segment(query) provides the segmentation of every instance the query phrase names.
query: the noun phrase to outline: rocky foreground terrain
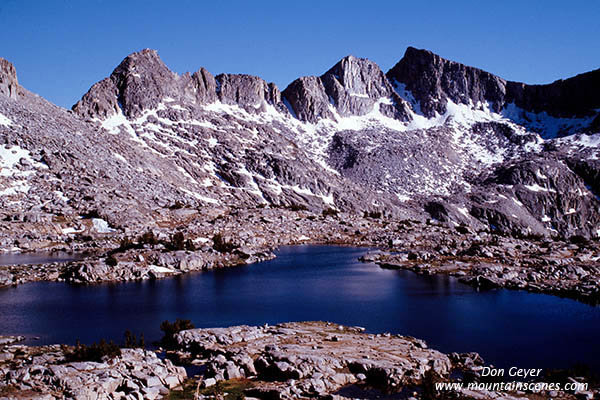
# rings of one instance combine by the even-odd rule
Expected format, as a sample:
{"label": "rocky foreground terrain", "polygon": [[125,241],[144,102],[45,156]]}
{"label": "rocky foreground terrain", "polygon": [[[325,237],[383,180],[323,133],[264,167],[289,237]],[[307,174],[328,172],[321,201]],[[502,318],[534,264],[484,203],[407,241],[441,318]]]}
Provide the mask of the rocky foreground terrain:
{"label": "rocky foreground terrain", "polygon": [[445,354],[429,348],[423,340],[397,335],[364,333],[362,327],[348,327],[322,322],[295,322],[273,326],[216,328],[183,330],[175,334],[175,348],[168,352],[177,364],[193,366],[202,373],[188,379],[185,370],[157,357],[154,352],[138,349],[121,349],[121,355],[111,357],[106,356],[99,362],[88,361],[72,362],[65,359],[70,349],[64,345],[34,347],[3,343],[0,348],[0,398],[15,399],[39,398],[98,399],[129,399],[186,398],[306,399],[311,398],[328,399],[364,398],[375,393],[399,396],[406,399],[503,399],[507,400],[548,398],[563,399],[594,398],[592,389],[572,392],[548,391],[534,393],[518,391],[501,392],[467,389],[443,391],[435,390],[435,382],[485,382],[481,375],[484,363],[477,353]]}
{"label": "rocky foreground terrain", "polygon": [[0,399],[154,399],[161,398],[169,393],[169,389],[181,386],[187,376],[184,368],[175,366],[168,360],[161,360],[154,352],[138,349],[123,349],[118,357],[106,357],[102,362],[90,361],[69,362],[65,357],[68,350],[65,346],[55,345],[37,347],[9,344],[0,348]]}

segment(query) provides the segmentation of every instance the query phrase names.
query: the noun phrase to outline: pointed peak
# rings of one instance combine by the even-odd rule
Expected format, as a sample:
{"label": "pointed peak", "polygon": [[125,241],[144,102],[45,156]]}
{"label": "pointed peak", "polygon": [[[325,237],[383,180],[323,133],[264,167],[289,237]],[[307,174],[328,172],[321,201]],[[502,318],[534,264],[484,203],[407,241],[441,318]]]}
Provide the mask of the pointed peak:
{"label": "pointed peak", "polygon": [[359,60],[367,60],[365,59],[358,58],[351,54],[349,54],[341,59],[339,63],[348,62],[355,62]]}
{"label": "pointed peak", "polygon": [[10,76],[16,79],[16,71],[14,65],[9,61],[5,59],[0,57],[0,73],[4,76]]}
{"label": "pointed peak", "polygon": [[18,82],[17,78],[16,69],[12,63],[0,57],[0,94],[8,97],[16,99],[17,97]]}
{"label": "pointed peak", "polygon": [[364,66],[374,66],[379,70],[379,66],[374,62],[366,58],[362,58],[356,57],[352,55],[347,55],[339,61],[331,68],[326,72],[326,74],[335,70],[339,70],[340,69],[344,70],[355,66],[360,68]]}
{"label": "pointed peak", "polygon": [[131,61],[146,60],[160,60],[157,50],[147,48],[140,51],[134,52],[128,55],[123,61],[127,61],[127,60]]}
{"label": "pointed peak", "polygon": [[488,72],[443,58],[431,51],[412,47],[408,47],[403,58],[387,73],[389,80],[404,85],[406,90],[410,92],[412,97],[419,103],[420,109],[426,117],[431,118],[438,114],[444,114],[447,110],[447,100],[457,104],[466,104],[491,103],[493,111],[499,111],[503,104],[506,92],[506,81]]}
{"label": "pointed peak", "polygon": [[95,84],[73,108],[78,114],[93,117],[106,117],[121,111],[126,117],[131,118],[139,117],[145,110],[157,108],[164,97],[178,98],[180,94],[179,76],[170,70],[159,57],[156,50],[144,49],[144,50],[130,54],[115,68],[110,77]]}
{"label": "pointed peak", "polygon": [[408,46],[405,52],[404,57],[408,56],[422,54],[430,55],[439,56],[431,51],[426,49],[420,49],[410,46]]}
{"label": "pointed peak", "polygon": [[431,51],[426,49],[418,49],[414,47],[408,46],[400,62],[416,64],[436,64],[443,63],[458,64],[462,65],[462,64],[446,59]]}
{"label": "pointed peak", "polygon": [[[461,69],[467,69],[491,75],[494,75],[479,68],[467,65],[463,63],[445,58],[427,49],[419,49],[409,46],[406,50],[403,57],[397,64],[418,65],[424,66],[428,65],[437,69],[441,65],[451,65]],[[395,65],[392,69],[396,68]]]}
{"label": "pointed peak", "polygon": [[161,59],[159,56],[157,51],[152,49],[145,49],[138,52],[135,52],[127,56],[115,69],[112,75],[129,75],[136,74],[140,75],[156,73],[172,73]]}
{"label": "pointed peak", "polygon": [[[359,58],[348,54],[320,77],[305,77],[295,80],[284,90],[283,95],[294,113],[301,120],[312,122],[316,122],[320,119],[336,119],[331,110],[332,105],[340,116],[361,116],[371,112],[375,109],[385,115],[393,118],[406,119],[406,112],[401,101],[394,92],[393,88],[380,68],[376,63],[365,58]],[[391,104],[382,105],[378,103],[382,98],[393,99]]]}
{"label": "pointed peak", "polygon": [[348,84],[352,85],[352,82],[358,80],[363,80],[365,76],[370,79],[375,78],[378,80],[384,79],[384,75],[379,66],[374,62],[365,58],[359,58],[352,55],[348,55],[342,59],[320,77],[325,81],[329,81],[332,77],[339,81],[342,85],[347,86]]}

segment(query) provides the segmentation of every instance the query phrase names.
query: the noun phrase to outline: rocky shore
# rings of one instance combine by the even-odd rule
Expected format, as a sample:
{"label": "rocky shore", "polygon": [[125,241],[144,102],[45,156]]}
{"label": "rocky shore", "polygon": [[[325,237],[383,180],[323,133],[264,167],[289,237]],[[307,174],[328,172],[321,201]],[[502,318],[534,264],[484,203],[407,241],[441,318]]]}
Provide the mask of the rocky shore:
{"label": "rocky shore", "polygon": [[[227,328],[193,329],[180,332],[175,336],[180,349],[176,354],[180,361],[206,366],[206,371],[198,382],[207,389],[203,393],[211,393],[210,388],[223,381],[245,382],[244,395],[263,399],[301,399],[314,398],[325,399],[370,398],[369,391],[375,389],[381,394],[404,393],[398,398],[415,399],[534,399],[551,397],[557,399],[592,398],[593,392],[566,393],[562,392],[545,393],[501,392],[468,389],[441,391],[435,389],[435,382],[484,382],[482,371],[485,363],[477,353],[445,354],[429,348],[423,340],[400,335],[365,333],[363,327],[349,327],[326,322],[297,322],[268,326],[238,326]],[[351,388],[353,393],[363,393],[362,397],[344,394]]]}
{"label": "rocky shore", "polygon": [[173,365],[171,361],[158,358],[155,352],[139,349],[121,349],[121,354],[113,358],[106,357],[100,362],[87,361],[73,362],[66,362],[66,354],[71,348],[67,346],[55,345],[37,347],[14,344],[0,345],[0,399],[147,399],[157,399],[167,395],[171,389],[181,386],[187,376],[184,368]]}
{"label": "rocky shore", "polygon": [[488,232],[474,232],[462,227],[446,234],[436,226],[423,229],[406,228],[404,237],[396,239],[388,249],[367,254],[361,260],[376,263],[385,268],[410,270],[420,274],[445,274],[457,277],[464,283],[483,289],[504,288],[550,294],[574,299],[593,304],[600,302],[600,244],[596,241],[590,241],[580,237],[572,237],[568,240],[562,240],[539,237],[520,238],[498,235]]}
{"label": "rocky shore", "polygon": [[477,231],[465,226],[454,226],[430,220],[401,219],[380,214],[364,216],[334,212],[319,214],[308,211],[277,208],[257,208],[234,210],[213,210],[208,214],[196,214],[183,225],[151,229],[146,231],[97,235],[90,240],[56,244],[52,249],[71,251],[89,251],[92,255],[84,260],[36,265],[0,266],[0,286],[43,280],[82,283],[154,279],[190,272],[252,263],[274,258],[273,252],[278,246],[296,244],[339,244],[376,247],[381,250],[364,256],[364,261],[372,261],[386,268],[408,269],[423,274],[448,274],[459,277],[463,282],[482,288],[502,287],[540,292],[569,297],[596,304],[600,297],[600,242],[576,236],[566,239],[539,236],[519,237],[498,234],[484,229]]}
{"label": "rocky shore", "polygon": [[347,385],[363,382],[376,386],[393,389],[406,385],[417,385],[430,370],[441,376],[448,376],[453,366],[452,362],[448,356],[431,349],[421,340],[399,336],[362,334],[363,328],[341,326],[327,323],[307,322],[258,327],[240,326],[230,328],[198,329],[180,332],[176,338],[183,351],[179,356],[194,363],[208,365],[203,381],[203,386],[211,386],[220,381],[252,377],[257,382],[247,394],[261,398],[297,398],[321,396],[333,393]]}
{"label": "rocky shore", "polygon": [[523,392],[498,392],[468,389],[441,391],[435,389],[435,382],[486,382],[481,373],[485,365],[478,353],[446,354],[429,348],[424,341],[409,336],[364,333],[364,328],[343,326],[326,322],[295,322],[269,326],[237,326],[225,328],[191,329],[178,332],[173,336],[175,347],[166,355],[177,364],[194,367],[200,373],[188,378],[185,369],[157,356],[153,351],[129,348],[121,349],[119,355],[103,357],[100,362],[67,360],[73,347],[56,345],[34,347],[15,344],[19,337],[3,337],[0,346],[0,399],[151,399],[162,398],[217,399],[328,399],[369,398],[369,393],[393,394],[408,399],[538,399],[551,397],[555,399],[591,399],[600,392],[582,391],[576,393],[556,392],[527,393]]}

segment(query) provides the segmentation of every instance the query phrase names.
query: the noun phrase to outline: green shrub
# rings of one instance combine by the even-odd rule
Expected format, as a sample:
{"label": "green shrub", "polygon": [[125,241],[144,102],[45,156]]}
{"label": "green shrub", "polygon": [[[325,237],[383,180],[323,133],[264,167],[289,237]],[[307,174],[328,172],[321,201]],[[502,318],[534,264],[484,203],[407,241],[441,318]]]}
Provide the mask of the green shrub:
{"label": "green shrub", "polygon": [[162,242],[168,250],[188,250],[192,251],[196,249],[191,239],[186,240],[184,234],[181,232],[176,232],[171,236],[169,241],[164,241]]}
{"label": "green shrub", "polygon": [[137,340],[135,335],[129,330],[127,330],[124,335],[125,337],[125,343],[124,347],[127,348],[145,348],[145,341],[143,333],[139,335],[141,336],[140,337],[139,341]]}
{"label": "green shrub", "polygon": [[326,209],[325,208],[322,212],[322,215],[325,217],[330,216],[334,216],[334,217],[338,215],[338,211],[330,207]]}
{"label": "green shrub", "polygon": [[185,248],[185,240],[184,236],[182,232],[177,232],[171,236],[171,242],[170,240],[171,247],[175,250],[184,250]]}
{"label": "green shrub", "polygon": [[217,251],[221,253],[229,253],[236,249],[239,246],[237,246],[230,241],[225,240],[221,234],[219,233],[218,233],[213,236],[213,248]]}
{"label": "green shrub", "polygon": [[176,347],[177,343],[174,337],[177,333],[181,331],[190,329],[194,329],[195,327],[190,320],[183,320],[178,318],[175,322],[172,323],[167,320],[163,321],[160,326],[160,330],[163,331],[164,335],[160,343],[164,348],[168,349],[172,349]]}
{"label": "green shrub", "polygon": [[142,235],[138,238],[138,243],[141,245],[147,244],[151,245],[155,245],[158,244],[158,239],[157,239],[152,231],[148,231]]}
{"label": "green shrub", "polygon": [[100,214],[99,214],[98,210],[94,209],[81,214],[83,218],[89,219],[96,218],[101,218]]}
{"label": "green shrub", "polygon": [[103,338],[97,343],[93,343],[92,345],[88,346],[80,344],[78,340],[75,347],[71,349],[63,348],[66,362],[89,361],[101,362],[103,357],[113,358],[121,355],[121,351],[118,345],[117,345],[111,341],[107,343]]}
{"label": "green shrub", "polygon": [[365,218],[369,218],[378,219],[382,217],[382,212],[378,211],[364,211],[363,216]]}
{"label": "green shrub", "polygon": [[185,242],[185,249],[191,251],[197,250],[191,239],[187,239]]}
{"label": "green shrub", "polygon": [[108,266],[112,266],[113,267],[117,265],[118,264],[118,260],[116,259],[114,255],[110,254],[112,255],[107,256],[105,260],[105,262]]}
{"label": "green shrub", "polygon": [[178,200],[173,204],[168,207],[173,210],[174,209],[182,209],[184,206],[184,204]]}
{"label": "green shrub", "polygon": [[119,246],[118,251],[125,251],[136,247],[136,244],[128,237],[124,237],[121,241]]}
{"label": "green shrub", "polygon": [[573,244],[581,245],[585,245],[589,244],[589,243],[588,239],[581,235],[574,235],[569,238],[569,241]]}
{"label": "green shrub", "polygon": [[455,229],[458,233],[463,234],[468,234],[469,232],[469,228],[464,225],[461,224],[461,225],[455,227]]}

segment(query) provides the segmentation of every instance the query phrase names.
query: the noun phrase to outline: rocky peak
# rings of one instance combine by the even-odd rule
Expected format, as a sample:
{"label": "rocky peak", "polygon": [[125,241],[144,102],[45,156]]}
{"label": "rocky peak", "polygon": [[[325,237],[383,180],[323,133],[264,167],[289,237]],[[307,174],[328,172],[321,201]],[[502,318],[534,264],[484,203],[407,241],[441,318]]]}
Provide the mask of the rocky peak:
{"label": "rocky peak", "polygon": [[[357,115],[363,115],[371,112],[376,102],[382,98],[393,98],[396,105],[403,107],[402,101],[398,98],[392,86],[377,64],[367,59],[350,56],[344,58],[321,77],[327,92],[334,102],[335,107],[342,116]],[[383,113],[392,117],[398,116],[396,112],[390,112],[393,110],[387,110]]]}
{"label": "rocky peak", "polygon": [[426,117],[434,117],[436,113],[442,114],[446,112],[448,99],[458,104],[476,104],[480,102],[490,102],[494,111],[499,111],[503,107],[506,90],[506,81],[494,75],[479,69],[445,59],[429,51],[408,47],[402,59],[387,73],[387,77],[396,84],[402,84],[413,96],[419,103],[421,110]]}
{"label": "rocky peak", "polygon": [[178,75],[171,71],[162,61],[155,50],[146,49],[131,55],[124,59],[111,75],[111,79],[115,84],[118,90],[118,97],[125,115],[129,117],[139,117],[144,110],[156,108],[165,96],[176,99],[180,97],[180,89],[178,85]]}
{"label": "rocky peak", "polygon": [[326,90],[331,96],[335,103],[335,105],[341,115],[361,115],[370,111],[373,105],[373,102],[382,97],[389,97],[393,91],[384,74],[375,63],[370,60],[347,56],[339,62],[321,77],[324,83]]}
{"label": "rocky peak", "polygon": [[17,98],[18,86],[19,88],[16,71],[12,63],[0,57],[0,95],[3,95],[15,99]]}
{"label": "rocky peak", "polygon": [[104,119],[110,116],[121,112],[118,99],[119,95],[117,88],[113,81],[109,78],[106,78],[101,81],[93,85],[90,89],[72,108],[74,112],[83,117],[90,118],[99,118]]}
{"label": "rocky peak", "polygon": [[179,84],[180,78],[176,73],[169,70],[160,58],[155,50],[147,49],[134,53],[125,58],[115,69],[109,77],[95,84],[72,109],[79,114],[88,117],[99,117],[104,118],[120,111],[129,118],[135,118],[140,116],[144,110],[156,108],[164,97],[180,98],[181,92]]}
{"label": "rocky peak", "polygon": [[233,105],[238,105],[249,112],[261,112],[266,110],[266,104],[274,105],[280,111],[286,110],[281,99],[281,93],[275,84],[269,83],[258,77],[244,74],[221,74],[216,77],[216,93],[219,100],[223,103]]}
{"label": "rocky peak", "polygon": [[217,84],[214,76],[210,72],[203,68],[191,75],[190,82],[185,87],[185,91],[190,97],[194,98],[202,104],[208,104],[217,100],[216,91]]}
{"label": "rocky peak", "polygon": [[441,114],[446,113],[448,100],[458,104],[476,105],[487,102],[493,111],[499,112],[506,106],[512,103],[525,111],[537,113],[545,112],[551,116],[569,118],[595,116],[600,106],[600,69],[548,84],[540,85],[530,85],[519,82],[507,81],[483,70],[445,59],[429,51],[408,47],[404,56],[387,74],[390,81],[397,86],[403,85],[404,89],[408,90],[419,104],[422,113],[427,117],[434,117],[436,113]]}
{"label": "rocky peak", "polygon": [[372,111],[378,100],[382,98],[389,98],[393,100],[391,105],[381,105],[380,110],[383,114],[405,120],[407,114],[404,102],[397,96],[385,75],[375,63],[367,59],[359,58],[350,55],[341,60],[324,74],[320,77],[306,77],[298,79],[288,86],[283,94],[298,118],[311,122],[315,122],[322,118],[332,118],[333,116],[328,105],[332,104],[341,116],[364,115]]}
{"label": "rocky peak", "polygon": [[268,83],[258,77],[239,74],[221,74],[216,77],[203,68],[191,75],[187,73],[181,76],[171,71],[162,61],[155,50],[146,49],[128,56],[118,65],[109,77],[95,84],[72,109],[80,115],[93,118],[97,117],[105,118],[122,111],[127,118],[136,118],[142,115],[145,110],[156,109],[166,97],[183,104],[209,104],[218,100],[226,104],[238,105],[250,112],[266,111],[266,104],[272,105],[280,111],[287,112],[287,108],[282,104],[280,90],[272,83]]}
{"label": "rocky peak", "polygon": [[290,109],[299,120],[315,123],[322,119],[334,119],[334,115],[329,107],[331,103],[321,78],[313,76],[308,76],[299,78],[292,82],[282,93],[285,100],[289,105]]}

